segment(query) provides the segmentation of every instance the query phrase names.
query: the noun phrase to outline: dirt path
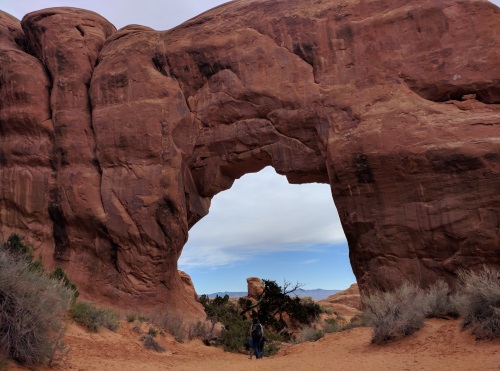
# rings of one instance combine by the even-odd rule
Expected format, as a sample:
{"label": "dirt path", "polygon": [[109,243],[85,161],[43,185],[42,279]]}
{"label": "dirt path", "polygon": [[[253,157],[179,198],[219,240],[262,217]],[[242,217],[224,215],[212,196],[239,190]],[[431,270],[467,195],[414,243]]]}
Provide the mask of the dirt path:
{"label": "dirt path", "polygon": [[[477,342],[467,333],[460,332],[458,321],[429,320],[421,330],[412,336],[394,343],[382,346],[370,345],[371,328],[358,328],[335,334],[328,334],[317,342],[303,343],[283,348],[278,355],[260,360],[248,360],[246,355],[227,353],[218,348],[205,346],[198,340],[182,344],[175,342],[171,337],[158,338],[168,352],[162,353],[146,350],[130,324],[123,323],[118,333],[104,330],[94,335],[74,324],[69,326],[66,341],[73,350],[66,365],[54,370],[76,370],[80,371],[95,370],[109,371],[166,370],[191,371],[196,370],[211,370],[232,371],[255,370],[255,362],[259,363],[258,370],[354,370],[358,371],[369,370],[444,370],[483,370],[487,371],[500,370],[500,340],[489,342]],[[17,366],[8,370],[21,370]]]}

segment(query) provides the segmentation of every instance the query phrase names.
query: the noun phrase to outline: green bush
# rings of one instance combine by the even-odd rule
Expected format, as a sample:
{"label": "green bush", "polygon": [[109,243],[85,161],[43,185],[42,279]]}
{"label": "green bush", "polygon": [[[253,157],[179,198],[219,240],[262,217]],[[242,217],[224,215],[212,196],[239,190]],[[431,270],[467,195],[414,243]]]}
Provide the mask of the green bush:
{"label": "green bush", "polygon": [[468,272],[462,271],[458,274],[461,281],[461,289],[462,293],[461,300],[457,300],[460,312],[463,318],[462,328],[471,328],[473,333],[477,339],[491,339],[500,338],[500,271],[486,267],[485,266],[480,272]]}
{"label": "green bush", "polygon": [[111,310],[97,307],[87,302],[77,302],[72,305],[70,312],[71,317],[79,324],[85,327],[90,331],[97,332],[101,326],[113,331],[117,330],[119,326],[118,321],[118,315]]}
{"label": "green bush", "polygon": [[202,295],[199,300],[204,306],[207,317],[213,323],[221,322],[223,324],[224,328],[219,339],[218,338],[217,344],[223,346],[225,351],[236,352],[241,352],[248,343],[251,321],[241,314],[241,308],[236,304],[229,301],[229,297],[227,294],[223,297],[217,296],[213,299],[209,299],[207,295]]}
{"label": "green bush", "polygon": [[11,237],[7,243],[8,248],[0,251],[0,342],[3,347],[3,351],[11,358],[23,364],[31,365],[44,364],[51,364],[66,351],[62,338],[65,330],[62,321],[70,304],[72,292],[57,280],[52,280],[44,273],[37,269],[32,269],[28,260],[19,258],[12,255],[20,252],[24,254],[26,250],[18,244],[19,240]]}
{"label": "green bush", "polygon": [[8,239],[6,243],[0,244],[1,249],[7,251],[10,255],[12,257],[16,259],[22,259],[26,261],[28,265],[29,269],[44,272],[44,268],[40,256],[38,260],[34,261],[34,258],[32,246],[24,242],[22,238],[16,234],[11,234]]}
{"label": "green bush", "polygon": [[16,234],[11,234],[8,239],[6,243],[2,244],[3,249],[4,249],[14,256],[26,258],[30,263],[33,259],[32,249],[30,245],[24,243],[22,238]]}
{"label": "green bush", "polygon": [[283,341],[283,337],[278,333],[274,332],[268,329],[265,333],[264,352],[264,356],[268,357],[277,354],[281,347],[281,345]]}
{"label": "green bush", "polygon": [[396,290],[388,292],[376,292],[363,298],[363,302],[366,307],[366,313],[374,327],[374,332],[372,342],[378,344],[386,342],[398,337],[412,334],[423,326],[424,321],[426,314],[426,305],[424,299],[424,292],[415,285],[406,282]]}
{"label": "green bush", "polygon": [[58,267],[48,276],[51,278],[60,281],[66,287],[73,292],[72,299],[74,303],[79,296],[79,292],[76,285],[71,282],[62,268]]}
{"label": "green bush", "polygon": [[251,321],[242,319],[238,317],[234,317],[229,320],[224,324],[224,328],[221,334],[220,343],[223,347],[225,351],[234,352],[240,352],[247,345],[249,338],[249,330],[251,325]]}
{"label": "green bush", "polygon": [[310,299],[302,299],[298,297],[293,297],[289,295],[299,288],[299,283],[290,288],[290,283],[285,282],[283,288],[274,281],[262,279],[264,286],[264,290],[257,303],[253,303],[250,301],[239,303],[243,305],[243,313],[252,313],[252,317],[258,317],[262,325],[271,330],[280,334],[283,338],[287,340],[291,339],[292,335],[288,328],[287,322],[283,319],[286,317],[291,321],[292,325],[308,325],[317,319],[322,312],[321,307],[316,303]]}
{"label": "green bush", "polygon": [[325,320],[325,323],[323,327],[323,331],[326,333],[335,333],[340,331],[344,328],[343,327],[336,319],[332,318],[329,318]]}

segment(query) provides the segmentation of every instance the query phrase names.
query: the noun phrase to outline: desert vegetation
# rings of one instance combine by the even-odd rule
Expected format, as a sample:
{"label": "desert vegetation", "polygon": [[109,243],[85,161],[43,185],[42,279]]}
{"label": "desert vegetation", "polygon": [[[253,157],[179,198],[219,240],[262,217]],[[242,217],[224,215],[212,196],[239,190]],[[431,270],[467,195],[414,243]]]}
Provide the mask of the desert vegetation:
{"label": "desert vegetation", "polygon": [[63,341],[65,330],[65,320],[68,314],[77,322],[92,331],[97,331],[100,326],[115,330],[118,326],[118,316],[109,310],[98,308],[86,302],[76,302],[79,295],[77,287],[69,279],[61,268],[57,268],[49,274],[45,269],[40,258],[35,259],[32,247],[19,236],[13,233],[5,243],[0,243],[0,359],[10,358],[22,364],[30,366],[43,364],[52,365],[63,360],[69,351]]}
{"label": "desert vegetation", "polygon": [[118,320],[119,320],[118,316],[114,311],[104,308],[98,307],[88,302],[83,301],[79,302],[75,302],[70,309],[70,315],[74,321],[92,332],[97,332],[102,327],[115,331],[118,329],[119,325]]}
{"label": "desert vegetation", "polygon": [[[205,295],[200,296],[200,301],[204,306],[208,319],[213,325],[220,323],[224,326],[220,336],[215,342],[227,351],[234,352],[242,352],[248,341],[251,318],[258,318],[265,329],[265,355],[272,355],[277,353],[282,342],[310,341],[320,339],[326,331],[331,332],[333,323],[320,321],[320,316],[323,312],[322,308],[316,303],[310,299],[303,299],[292,295],[300,286],[285,282],[282,287],[274,281],[263,279],[264,289],[259,298],[241,298],[237,300],[230,300],[229,296],[209,298]],[[341,330],[342,326],[338,325],[337,329]],[[324,325],[328,330],[322,330]]]}
{"label": "desert vegetation", "polygon": [[470,272],[462,271],[458,273],[462,284],[460,293],[457,297],[456,304],[459,312],[462,318],[462,327],[466,329],[470,328],[477,339],[490,339],[500,338],[500,271],[486,267],[478,272]]}
{"label": "desert vegetation", "polygon": [[365,314],[369,322],[374,328],[372,342],[379,344],[393,340],[399,337],[410,335],[422,327],[426,318],[462,318],[462,329],[470,329],[477,339],[492,339],[500,337],[500,272],[491,268],[485,267],[477,272],[459,271],[460,285],[454,293],[444,281],[438,281],[427,289],[423,290],[414,284],[406,282],[393,291],[383,292],[374,292],[362,298],[366,308]]}
{"label": "desert vegetation", "polygon": [[[442,280],[424,290],[411,283],[405,282],[398,289],[386,292],[374,292],[362,298],[366,310],[348,321],[330,307],[321,307],[310,299],[302,299],[292,294],[300,286],[287,283],[280,287],[275,281],[263,280],[264,289],[261,295],[255,298],[231,299],[227,296],[211,299],[204,295],[199,298],[207,313],[207,321],[190,324],[180,317],[172,314],[166,314],[146,317],[137,313],[129,314],[125,318],[147,349],[159,352],[166,350],[158,336],[165,337],[166,332],[171,333],[177,342],[200,338],[208,345],[215,344],[230,352],[243,352],[248,341],[251,318],[258,318],[265,328],[265,354],[269,356],[277,353],[284,342],[296,343],[321,339],[326,334],[342,331],[368,323],[374,328],[371,342],[379,344],[412,334],[422,327],[426,318],[460,318],[462,327],[478,339],[500,339],[500,271],[485,267],[478,271],[458,272],[459,284],[454,291]],[[49,273],[44,268],[40,258],[35,258],[32,248],[17,235],[13,235],[4,243],[0,244],[0,369],[8,358],[32,367],[42,364],[51,365],[60,362],[70,352],[63,341],[66,319],[70,318],[90,331],[97,331],[101,328],[116,330],[119,325],[119,316],[111,310],[97,307],[90,303],[77,300],[79,292],[60,267]]]}
{"label": "desert vegetation", "polygon": [[74,291],[67,287],[64,282],[45,273],[40,261],[34,261],[31,247],[23,242],[17,235],[13,235],[0,247],[0,336],[1,352],[6,357],[11,358],[22,364],[30,365],[45,364],[53,364],[66,354],[67,350],[62,339],[65,331],[63,320],[74,296]]}

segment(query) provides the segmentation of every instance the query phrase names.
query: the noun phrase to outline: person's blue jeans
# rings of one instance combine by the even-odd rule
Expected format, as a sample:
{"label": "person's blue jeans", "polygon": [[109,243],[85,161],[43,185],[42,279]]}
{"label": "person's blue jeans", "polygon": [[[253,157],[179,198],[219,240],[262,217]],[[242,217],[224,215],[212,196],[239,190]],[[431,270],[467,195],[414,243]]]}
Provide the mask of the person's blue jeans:
{"label": "person's blue jeans", "polygon": [[262,340],[258,341],[253,341],[253,339],[250,339],[250,343],[256,357],[258,359],[262,358],[264,350],[263,347],[263,342]]}

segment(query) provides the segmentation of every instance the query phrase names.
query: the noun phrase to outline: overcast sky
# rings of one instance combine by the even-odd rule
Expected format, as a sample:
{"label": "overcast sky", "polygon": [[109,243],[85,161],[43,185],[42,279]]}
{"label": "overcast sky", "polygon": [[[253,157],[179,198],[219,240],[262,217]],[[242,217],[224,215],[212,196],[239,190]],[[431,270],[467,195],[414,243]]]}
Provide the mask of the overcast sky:
{"label": "overcast sky", "polygon": [[[209,215],[194,226],[179,262],[179,267],[191,275],[198,293],[210,293],[218,291],[246,291],[246,277],[254,276],[275,280],[281,283],[285,280],[306,284],[304,288],[344,289],[355,281],[348,259],[348,249],[328,185],[321,184],[289,185],[284,177],[277,175],[272,168],[267,168],[256,174],[249,174],[236,181],[232,188],[216,196],[213,200]],[[225,1],[211,0],[187,0],[177,1],[143,0],[139,1],[125,0],[0,0],[0,9],[20,19],[29,12],[43,8],[58,6],[69,6],[89,9],[101,14],[118,28],[131,24],[140,24],[159,30],[169,29]],[[495,5],[500,6],[500,0],[494,0]]]}

